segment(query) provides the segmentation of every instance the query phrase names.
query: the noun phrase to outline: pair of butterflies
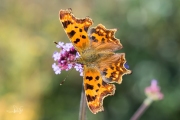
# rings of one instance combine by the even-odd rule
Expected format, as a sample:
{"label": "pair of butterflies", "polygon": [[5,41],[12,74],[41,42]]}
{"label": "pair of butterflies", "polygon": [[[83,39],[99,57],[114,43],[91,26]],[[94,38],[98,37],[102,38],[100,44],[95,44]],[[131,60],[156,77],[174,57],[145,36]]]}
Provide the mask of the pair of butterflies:
{"label": "pair of butterflies", "polygon": [[123,53],[115,53],[113,52],[122,48],[122,45],[119,40],[114,35],[116,31],[116,29],[107,29],[101,24],[100,24],[95,27],[88,30],[89,28],[93,23],[92,19],[88,17],[86,17],[82,19],[77,18],[72,14],[72,10],[71,9],[67,9],[65,10],[60,10],[59,14],[60,20],[64,29],[66,33],[73,45],[80,55],[80,58],[77,59],[77,62],[83,65],[83,77],[84,87],[87,103],[88,106],[91,112],[95,114],[99,112],[104,110],[103,107],[103,99],[106,97],[115,93],[115,85],[110,83],[116,83],[120,84],[122,81],[122,76],[125,74],[129,74],[132,72],[126,68],[125,67],[126,60],[125,59],[125,54]]}

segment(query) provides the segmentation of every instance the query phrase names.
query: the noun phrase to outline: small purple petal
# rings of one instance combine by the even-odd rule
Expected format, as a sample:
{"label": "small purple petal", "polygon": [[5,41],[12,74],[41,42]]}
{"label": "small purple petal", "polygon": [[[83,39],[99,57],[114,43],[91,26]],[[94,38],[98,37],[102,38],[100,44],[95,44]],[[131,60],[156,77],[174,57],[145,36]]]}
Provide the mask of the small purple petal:
{"label": "small purple petal", "polygon": [[83,72],[82,73],[81,71],[80,76],[83,76]]}
{"label": "small purple petal", "polygon": [[55,72],[55,74],[60,74],[61,72],[61,70],[56,64],[55,62],[52,66],[52,67]]}
{"label": "small purple petal", "polygon": [[72,64],[68,64],[68,69],[72,69],[73,65]]}
{"label": "small purple petal", "polygon": [[80,76],[83,76],[83,69],[81,64],[75,64],[74,68],[77,69],[75,70],[80,72]]}
{"label": "small purple petal", "polygon": [[80,57],[80,54],[77,52],[75,57],[76,59]]}
{"label": "small purple petal", "polygon": [[158,82],[157,84],[157,80],[153,79],[151,82],[151,86],[157,86]]}
{"label": "small purple petal", "polygon": [[70,43],[66,43],[63,47],[64,50],[69,51],[70,51],[70,49],[74,46]]}
{"label": "small purple petal", "polygon": [[125,68],[128,69],[129,69],[129,64],[128,66],[127,61],[124,65]]}
{"label": "small purple petal", "polygon": [[56,61],[60,59],[60,53],[56,52],[55,51],[53,55],[54,61]]}
{"label": "small purple petal", "polygon": [[64,43],[62,42],[57,42],[59,43],[55,46],[58,48],[62,48],[64,45]]}

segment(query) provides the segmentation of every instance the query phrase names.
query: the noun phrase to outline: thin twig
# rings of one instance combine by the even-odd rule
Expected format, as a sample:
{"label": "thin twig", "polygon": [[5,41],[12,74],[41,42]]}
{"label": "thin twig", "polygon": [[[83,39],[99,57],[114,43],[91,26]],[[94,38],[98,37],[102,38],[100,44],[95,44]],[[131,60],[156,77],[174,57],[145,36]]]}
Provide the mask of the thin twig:
{"label": "thin twig", "polygon": [[86,118],[86,101],[84,89],[84,86],[82,86],[81,98],[80,103],[79,116],[79,120],[85,120]]}
{"label": "thin twig", "polygon": [[138,120],[143,113],[144,111],[145,113],[145,111],[152,102],[152,99],[148,98],[146,98],[143,103],[135,113],[131,118],[130,120]]}

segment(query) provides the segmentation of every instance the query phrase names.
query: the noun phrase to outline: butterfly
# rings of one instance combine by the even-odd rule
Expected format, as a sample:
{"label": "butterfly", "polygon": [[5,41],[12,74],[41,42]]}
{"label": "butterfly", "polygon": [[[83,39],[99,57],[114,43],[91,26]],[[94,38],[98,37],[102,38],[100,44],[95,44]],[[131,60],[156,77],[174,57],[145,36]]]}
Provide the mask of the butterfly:
{"label": "butterfly", "polygon": [[86,97],[87,105],[92,113],[96,114],[97,113],[104,110],[103,105],[103,99],[108,96],[110,95],[114,95],[115,91],[115,85],[110,83],[116,83],[121,84],[122,80],[122,76],[125,74],[130,74],[132,70],[128,70],[125,66],[126,61],[124,53],[114,53],[114,51],[121,49],[122,49],[122,45],[119,40],[114,35],[117,30],[115,29],[107,29],[101,24],[99,24],[95,27],[89,29],[89,28],[93,23],[92,19],[88,17],[86,17],[82,19],[80,19],[74,16],[71,9],[68,9],[64,10],[60,10],[59,14],[59,18],[66,33],[72,43],[74,47],[78,52],[80,56],[81,57],[77,58],[76,62],[82,64],[83,66],[83,81],[85,93]]}

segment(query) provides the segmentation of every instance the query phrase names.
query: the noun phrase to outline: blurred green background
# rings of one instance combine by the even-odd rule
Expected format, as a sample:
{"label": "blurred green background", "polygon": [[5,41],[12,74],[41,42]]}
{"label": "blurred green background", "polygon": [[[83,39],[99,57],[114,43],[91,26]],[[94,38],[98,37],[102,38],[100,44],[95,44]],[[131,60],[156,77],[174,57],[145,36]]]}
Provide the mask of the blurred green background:
{"label": "blurred green background", "polygon": [[[0,120],[78,120],[79,106],[81,91],[82,79],[77,71],[67,72],[63,72],[59,75],[55,75],[51,66],[54,62],[52,56],[53,52],[58,50],[52,41],[62,41],[68,43],[69,41],[59,21],[58,14],[60,9],[72,8],[73,12],[77,17],[82,18],[89,15],[94,21],[93,27],[100,23],[109,28],[117,28],[116,37],[120,39],[124,48],[117,52],[125,52],[127,61],[133,73],[123,77],[123,83],[120,85],[116,84],[117,89],[114,96],[108,97],[104,100],[104,107],[105,111],[94,115],[87,108],[87,120],[129,120],[130,118],[138,108],[146,97],[144,92],[145,87],[149,86],[152,79],[157,79],[164,95],[164,99],[153,103],[142,116],[140,120],[180,120],[180,29],[180,0],[56,0],[50,1],[46,0],[0,0]],[[23,110],[21,114],[6,112],[14,109],[15,104],[18,108],[22,106]],[[66,82],[61,86],[58,84],[68,75]]]}

